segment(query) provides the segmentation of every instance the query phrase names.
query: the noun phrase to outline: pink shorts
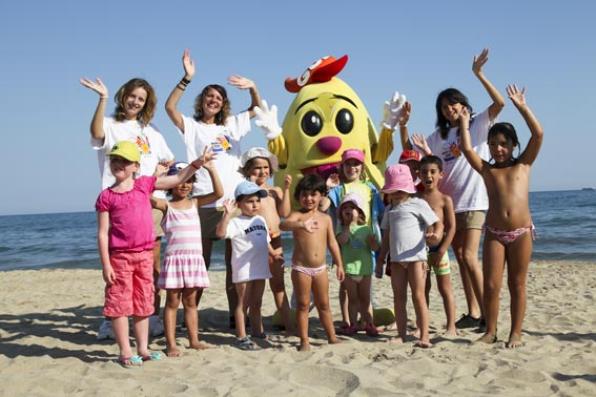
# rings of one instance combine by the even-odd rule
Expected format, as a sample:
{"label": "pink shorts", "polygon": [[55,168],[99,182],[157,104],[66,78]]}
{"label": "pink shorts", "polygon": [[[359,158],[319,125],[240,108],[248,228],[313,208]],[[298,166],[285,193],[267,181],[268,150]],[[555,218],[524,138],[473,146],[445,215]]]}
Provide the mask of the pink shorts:
{"label": "pink shorts", "polygon": [[134,316],[143,317],[150,316],[154,311],[153,255],[152,250],[147,250],[140,252],[118,252],[110,254],[110,261],[116,276],[115,282],[110,286],[106,286],[105,291],[105,299],[103,315],[107,317],[121,317]]}

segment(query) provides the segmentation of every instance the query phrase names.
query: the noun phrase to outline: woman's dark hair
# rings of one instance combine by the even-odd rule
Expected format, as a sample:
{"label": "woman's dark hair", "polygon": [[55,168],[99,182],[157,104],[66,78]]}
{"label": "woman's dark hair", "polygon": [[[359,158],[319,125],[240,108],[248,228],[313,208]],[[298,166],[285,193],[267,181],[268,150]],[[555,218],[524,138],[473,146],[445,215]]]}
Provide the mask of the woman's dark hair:
{"label": "woman's dark hair", "polygon": [[157,98],[154,89],[146,80],[139,78],[133,78],[119,88],[115,95],[114,99],[116,104],[116,108],[114,114],[115,119],[120,122],[126,120],[125,111],[125,106],[124,102],[127,96],[129,96],[135,89],[140,88],[144,89],[147,94],[146,100],[143,108],[138,114],[137,119],[143,126],[147,126],[153,118],[157,102]]}
{"label": "woman's dark hair", "polygon": [[313,191],[311,192],[319,191],[324,197],[327,193],[327,188],[325,180],[317,174],[307,174],[299,181],[295,189],[294,194],[294,198],[298,201],[302,192]]}
{"label": "woman's dark hair", "polygon": [[449,88],[440,92],[437,98],[435,107],[436,107],[437,118],[436,125],[439,128],[441,137],[441,138],[446,140],[449,129],[452,127],[447,119],[443,114],[441,109],[443,101],[446,100],[450,104],[454,104],[459,103],[466,107],[471,115],[473,114],[473,110],[471,105],[469,103],[468,99],[462,92],[457,89],[453,88]]}
{"label": "woman's dark hair", "polygon": [[215,124],[220,125],[224,125],[227,118],[230,114],[231,109],[231,105],[224,87],[220,85],[216,84],[211,84],[204,87],[200,94],[196,97],[194,107],[195,114],[193,116],[196,121],[201,121],[203,114],[203,103],[205,98],[207,94],[210,89],[216,90],[221,96],[223,100],[222,109],[216,114],[215,119]]}

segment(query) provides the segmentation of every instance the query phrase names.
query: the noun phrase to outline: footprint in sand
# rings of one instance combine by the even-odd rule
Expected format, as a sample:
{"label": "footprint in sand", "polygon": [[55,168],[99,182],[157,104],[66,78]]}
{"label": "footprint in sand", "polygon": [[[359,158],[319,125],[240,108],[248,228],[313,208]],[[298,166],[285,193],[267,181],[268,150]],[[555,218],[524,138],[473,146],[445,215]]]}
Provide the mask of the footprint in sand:
{"label": "footprint in sand", "polygon": [[[306,387],[319,392],[325,389],[324,396],[327,390],[339,395],[348,395],[360,386],[360,380],[354,373],[336,368],[319,366],[301,366],[289,374],[289,381],[301,387]],[[333,378],[333,382],[328,381]]]}

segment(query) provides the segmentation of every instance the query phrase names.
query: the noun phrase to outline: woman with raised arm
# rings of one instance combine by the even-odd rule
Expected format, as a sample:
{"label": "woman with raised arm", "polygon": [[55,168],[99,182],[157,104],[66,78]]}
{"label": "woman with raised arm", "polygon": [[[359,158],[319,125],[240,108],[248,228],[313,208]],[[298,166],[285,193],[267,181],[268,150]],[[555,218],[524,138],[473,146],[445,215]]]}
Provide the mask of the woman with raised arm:
{"label": "woman with raised arm", "polygon": [[[250,91],[251,103],[248,109],[236,115],[231,115],[231,105],[224,87],[215,83],[205,86],[195,100],[193,117],[187,117],[178,110],[178,102],[195,75],[195,64],[188,49],[183,52],[182,60],[184,76],[172,91],[165,104],[166,112],[180,133],[184,141],[189,159],[193,159],[209,145],[218,156],[214,161],[224,187],[224,196],[216,201],[199,208],[199,216],[201,221],[203,252],[206,265],[209,269],[213,242],[217,239],[215,229],[223,214],[223,202],[228,199],[233,199],[235,186],[243,180],[243,176],[238,172],[242,150],[240,143],[242,139],[250,130],[250,118],[254,117],[253,107],[260,105],[261,99],[255,83],[247,78],[235,75],[228,78],[228,83],[237,88]],[[231,278],[231,245],[226,241],[226,291],[231,314],[235,307],[236,294]],[[193,186],[193,195],[203,195],[212,191],[210,176],[203,169],[196,172],[196,181]],[[234,328],[234,316],[230,315],[230,326]]]}
{"label": "woman with raised arm", "polygon": [[[443,90],[436,99],[437,129],[425,140],[421,135],[414,135],[412,141],[427,154],[434,154],[443,161],[445,175],[440,184],[440,190],[452,198],[456,215],[456,232],[452,245],[459,266],[469,313],[464,314],[456,323],[457,328],[471,328],[483,326],[483,279],[478,257],[478,250],[488,204],[486,190],[481,178],[470,166],[461,153],[459,118],[462,109],[466,108],[471,115],[470,130],[473,149],[484,159],[488,159],[489,151],[487,143],[488,131],[505,105],[503,97],[484,74],[483,68],[488,60],[488,49],[484,49],[479,55],[474,57],[472,68],[474,74],[484,87],[492,102],[486,109],[479,113],[474,113],[467,97],[459,89],[451,88]],[[404,148],[408,148],[407,130],[401,136]]]}
{"label": "woman with raised arm", "polygon": [[[97,151],[102,189],[106,189],[114,183],[115,179],[110,169],[110,160],[108,154],[116,142],[123,141],[130,141],[135,143],[141,154],[139,176],[152,176],[159,162],[168,165],[173,161],[174,157],[165,140],[159,131],[151,122],[155,113],[157,99],[154,89],[146,80],[139,78],[133,78],[120,87],[114,97],[116,107],[112,116],[106,117],[105,113],[109,97],[108,89],[101,79],[92,80],[81,77],[80,84],[99,94],[99,100],[93,116],[90,128],[91,138],[91,146]],[[155,209],[152,213],[154,233],[156,238],[153,250],[154,256],[154,280],[157,281],[160,270],[160,254],[161,238],[164,234],[160,224],[163,214]],[[160,299],[159,291],[156,287],[155,300],[155,311],[149,320],[151,334],[155,336],[163,334],[163,324],[159,317]],[[104,321],[100,326],[97,337],[99,339],[114,338],[110,321]],[[165,199],[165,192],[155,189],[153,196],[159,199]]]}

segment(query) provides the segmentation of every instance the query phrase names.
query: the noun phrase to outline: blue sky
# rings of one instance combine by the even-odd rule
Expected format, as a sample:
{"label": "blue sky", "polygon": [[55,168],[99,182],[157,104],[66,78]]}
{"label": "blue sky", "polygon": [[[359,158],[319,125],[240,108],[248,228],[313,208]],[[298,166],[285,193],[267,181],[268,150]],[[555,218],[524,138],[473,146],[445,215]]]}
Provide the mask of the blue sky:
{"label": "blue sky", "polygon": [[[490,47],[490,59],[484,71],[504,95],[507,83],[515,82],[528,88],[527,98],[545,129],[545,143],[533,170],[531,190],[554,190],[596,186],[592,161],[596,140],[596,123],[590,115],[596,114],[596,46],[595,5],[587,1],[545,2],[538,7],[536,2],[503,1],[495,2],[440,1],[435,2],[277,1],[226,2],[182,2],[114,1],[90,2],[57,0],[52,2],[6,1],[0,3],[0,114],[2,122],[0,153],[6,170],[0,177],[3,187],[0,214],[36,213],[92,210],[100,186],[96,155],[89,145],[89,124],[98,96],[79,85],[79,77],[101,77],[113,94],[122,83],[135,76],[146,78],[155,86],[160,101],[155,121],[176,156],[185,160],[185,148],[163,109],[164,100],[183,73],[180,58],[184,48],[190,48],[198,71],[179,108],[190,115],[194,97],[206,83],[223,83],[229,74],[241,74],[256,81],[264,98],[280,107],[280,122],[293,96],[282,88],[285,77],[296,77],[312,62],[323,55],[350,55],[350,61],[339,76],[356,89],[376,124],[380,123],[383,103],[395,89],[405,93],[414,106],[409,129],[430,134],[435,123],[434,104],[437,93],[446,87],[455,86],[467,94],[475,110],[482,110],[491,102],[471,71],[472,57],[486,47]],[[530,134],[510,102],[499,118],[515,123],[524,145]],[[247,93],[229,89],[234,111],[242,110],[250,103]],[[243,147],[266,144],[259,129],[252,130]]]}

